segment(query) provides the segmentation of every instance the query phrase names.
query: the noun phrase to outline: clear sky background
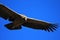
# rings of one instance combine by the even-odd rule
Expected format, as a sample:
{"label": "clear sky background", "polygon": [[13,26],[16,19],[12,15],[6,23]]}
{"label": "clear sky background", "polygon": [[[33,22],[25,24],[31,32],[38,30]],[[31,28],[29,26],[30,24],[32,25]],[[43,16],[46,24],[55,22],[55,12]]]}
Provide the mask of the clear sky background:
{"label": "clear sky background", "polygon": [[3,20],[5,19],[0,18],[0,40],[60,40],[60,1],[58,0],[0,0],[0,4],[2,4],[10,8],[16,12],[22,14],[23,14],[29,17],[34,18],[41,20],[42,20],[53,23],[58,23],[59,27],[58,25],[59,28],[54,32],[48,32],[40,30],[36,30],[24,27],[23,25],[21,30],[14,30],[12,31],[7,29],[7,27],[6,29],[4,25],[10,22],[7,20]]}

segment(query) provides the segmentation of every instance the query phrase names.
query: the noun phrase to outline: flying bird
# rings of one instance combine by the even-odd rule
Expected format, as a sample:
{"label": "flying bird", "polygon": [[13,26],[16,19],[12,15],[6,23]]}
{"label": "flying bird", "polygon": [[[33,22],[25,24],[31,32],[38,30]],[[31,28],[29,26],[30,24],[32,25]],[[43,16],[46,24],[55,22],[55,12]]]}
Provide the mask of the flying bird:
{"label": "flying bird", "polygon": [[7,7],[1,4],[0,5],[0,17],[6,20],[12,21],[10,23],[6,24],[5,23],[5,27],[11,30],[15,30],[23,28],[21,27],[23,26],[34,29],[39,30],[44,30],[50,32],[52,31],[52,33],[55,29],[56,31],[57,26],[58,25],[47,22],[39,20],[38,20],[31,18],[24,16],[26,15],[18,14]]}

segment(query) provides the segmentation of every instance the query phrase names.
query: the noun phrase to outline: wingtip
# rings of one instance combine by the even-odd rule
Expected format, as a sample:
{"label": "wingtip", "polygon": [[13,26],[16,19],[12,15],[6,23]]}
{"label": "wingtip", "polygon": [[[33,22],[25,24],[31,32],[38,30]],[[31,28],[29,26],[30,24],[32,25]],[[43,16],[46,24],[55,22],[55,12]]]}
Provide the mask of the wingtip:
{"label": "wingtip", "polygon": [[56,24],[50,24],[48,29],[46,31],[50,32],[54,32],[58,27],[58,25]]}
{"label": "wingtip", "polygon": [[3,6],[3,4],[0,4],[0,6]]}
{"label": "wingtip", "polygon": [[0,4],[0,8],[3,7],[5,6],[2,4]]}

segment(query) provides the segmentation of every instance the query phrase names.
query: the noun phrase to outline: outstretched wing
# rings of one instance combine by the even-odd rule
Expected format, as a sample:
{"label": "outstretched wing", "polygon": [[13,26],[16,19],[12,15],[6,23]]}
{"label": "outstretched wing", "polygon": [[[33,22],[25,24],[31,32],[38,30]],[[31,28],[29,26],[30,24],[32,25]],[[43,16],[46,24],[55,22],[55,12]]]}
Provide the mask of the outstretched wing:
{"label": "outstretched wing", "polygon": [[[4,25],[9,29],[10,28],[10,29],[19,29],[21,25],[20,24],[22,24],[24,20],[23,19],[22,16],[18,14],[15,12],[6,7],[7,7],[1,4],[0,4],[0,17],[4,18],[6,20],[8,19],[9,21],[12,21],[12,23],[9,23],[9,24]],[[21,23],[18,23],[21,22]],[[18,20],[18,22],[17,21]],[[18,24],[19,24],[19,25]],[[16,26],[16,27],[15,27]]]}
{"label": "outstretched wing", "polygon": [[27,27],[35,29],[39,29],[47,31],[51,32],[50,31],[54,32],[53,31],[57,29],[55,28],[57,28],[55,24],[53,24],[41,21],[33,19],[27,18],[27,20],[23,25],[23,26],[27,26]]}
{"label": "outstretched wing", "polygon": [[21,16],[15,12],[5,6],[1,4],[0,5],[0,17],[1,17],[7,20],[8,18],[10,21],[14,21],[16,18],[20,18],[21,20]]}

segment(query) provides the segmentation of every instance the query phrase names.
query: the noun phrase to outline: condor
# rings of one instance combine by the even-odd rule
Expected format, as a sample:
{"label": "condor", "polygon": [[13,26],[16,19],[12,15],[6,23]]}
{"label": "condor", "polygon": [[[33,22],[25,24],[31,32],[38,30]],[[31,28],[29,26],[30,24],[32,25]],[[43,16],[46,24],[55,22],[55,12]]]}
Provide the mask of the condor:
{"label": "condor", "polygon": [[56,31],[57,26],[54,24],[47,22],[43,22],[45,21],[38,20],[31,18],[25,16],[21,14],[18,14],[7,7],[1,4],[0,5],[0,17],[6,20],[9,19],[7,20],[12,21],[8,24],[5,24],[5,28],[6,27],[11,30],[15,30],[23,28],[22,27],[22,26],[34,29],[41,30],[50,31],[48,32],[52,31],[52,33],[55,29]]}

